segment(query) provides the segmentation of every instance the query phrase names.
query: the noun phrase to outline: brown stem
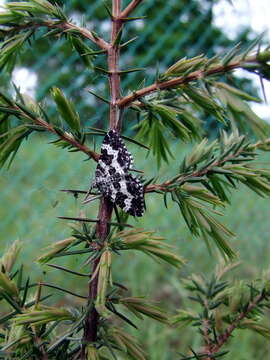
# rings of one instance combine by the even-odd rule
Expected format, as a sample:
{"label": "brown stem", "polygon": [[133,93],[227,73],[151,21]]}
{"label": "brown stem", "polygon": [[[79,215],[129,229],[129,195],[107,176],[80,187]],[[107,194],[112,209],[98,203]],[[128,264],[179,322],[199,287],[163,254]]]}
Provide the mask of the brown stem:
{"label": "brown stem", "polygon": [[[86,352],[86,347],[87,343],[92,343],[96,342],[98,333],[98,329],[99,315],[95,308],[95,300],[97,297],[98,273],[90,283],[89,281],[88,300],[88,304],[90,305],[90,309],[84,325],[84,329],[83,342],[81,354],[81,360],[85,360],[87,355]],[[96,235],[100,242],[104,242],[109,232],[110,228],[109,224],[112,214],[113,207],[111,203],[107,199],[103,198],[100,203],[99,215],[98,217],[99,221],[96,228]],[[94,263],[92,269],[92,274],[95,273],[99,265],[100,259],[101,258],[97,258]]]}
{"label": "brown stem", "polygon": [[[234,330],[238,327],[240,322],[261,302],[268,296],[269,296],[269,293],[263,291],[263,292],[256,297],[248,306],[247,308],[240,313],[238,317],[234,320],[232,324],[230,324],[224,332],[220,335],[219,335],[217,344],[216,344],[212,347],[210,352],[209,355],[212,355],[217,353],[220,349],[228,340],[232,334]],[[213,359],[213,357],[210,358]]]}
{"label": "brown stem", "polygon": [[[94,342],[96,341],[97,337],[97,336],[98,314],[94,306],[94,304],[91,304],[91,309],[90,307],[89,315],[86,319],[84,326],[84,339],[85,343]],[[89,290],[88,295],[89,301],[96,298],[97,294],[97,290],[98,278],[97,275],[89,284]],[[99,264],[100,258],[96,259],[93,265],[92,272],[93,273],[95,272]],[[85,356],[85,354],[82,355]],[[81,358],[84,359],[84,357]]]}
{"label": "brown stem", "polygon": [[[176,181],[181,182],[179,183],[184,184],[190,178],[197,177],[201,177],[205,175],[215,167],[218,167],[223,165],[227,162],[233,159],[238,157],[241,153],[242,152],[242,148],[240,148],[235,154],[231,154],[221,160],[217,160],[204,169],[195,171],[190,174],[186,175],[179,175],[178,179],[169,180],[161,184],[151,184],[147,186],[146,187],[144,191],[146,193],[160,191],[164,192],[169,190],[168,189],[168,187]],[[174,188],[171,188],[169,191],[174,191]]]}
{"label": "brown stem", "polygon": [[[211,352],[211,340],[209,334],[209,321],[208,319],[204,319],[203,322],[203,336],[205,344],[203,353],[204,352],[206,352],[208,354],[212,353]],[[207,360],[214,360],[214,358],[212,357],[208,357],[208,356],[204,359]]]}
{"label": "brown stem", "polygon": [[[34,119],[28,115],[29,114],[23,113],[24,117],[27,118],[36,125],[37,125],[52,133],[56,135],[61,139],[69,143],[76,148],[86,154],[97,162],[100,156],[99,154],[89,149],[86,145],[82,144],[76,140],[73,136],[65,132],[60,134],[55,130],[54,126],[48,123],[44,120],[40,118],[36,118]],[[20,107],[14,106],[15,110],[22,111],[22,110],[18,108]]]}
{"label": "brown stem", "polygon": [[[113,0],[112,15],[113,13],[112,22],[111,42],[108,49],[108,57],[109,83],[111,96],[110,109],[110,120],[109,124],[111,129],[115,129],[119,131],[121,127],[119,116],[119,109],[117,102],[120,96],[120,77],[118,69],[119,58],[120,50],[118,44],[116,44],[116,40],[122,25],[122,21],[119,17],[121,10],[121,0]],[[99,274],[97,274],[94,279],[89,285],[89,303],[93,304],[89,312],[89,314],[86,320],[84,328],[83,345],[81,355],[82,360],[86,360],[86,353],[85,348],[87,343],[97,341],[98,329],[99,315],[94,306],[95,300],[97,297],[97,287]],[[96,235],[100,243],[104,243],[110,231],[110,223],[112,215],[113,207],[112,203],[108,199],[103,197],[100,203],[98,221],[96,228]],[[99,267],[100,257],[95,262],[92,270],[93,272]]]}
{"label": "brown stem", "polygon": [[118,68],[120,52],[120,47],[115,43],[120,30],[122,26],[122,21],[119,17],[121,9],[121,0],[113,0],[113,16],[112,23],[111,42],[110,46],[108,50],[108,59],[109,81],[110,91],[111,95],[110,112],[110,128],[114,129],[119,131],[121,126],[119,116],[119,108],[117,102],[120,97],[120,79],[119,68]]}
{"label": "brown stem", "polygon": [[[50,29],[62,29],[63,31],[72,30],[73,30],[79,33],[85,38],[91,41],[97,45],[99,47],[105,51],[107,51],[109,47],[109,45],[106,41],[99,37],[95,34],[95,36],[92,32],[85,28],[77,26],[69,22],[57,22],[50,20],[46,20],[35,23],[31,22],[21,25],[14,26],[14,28],[18,31],[26,29],[36,29],[42,27],[46,27]],[[9,31],[13,31],[13,27],[12,29]]]}
{"label": "brown stem", "polygon": [[237,328],[242,320],[248,316],[248,315],[255,307],[269,296],[269,293],[265,291],[262,291],[239,315],[225,330],[222,334],[219,335],[216,343],[212,342],[209,336],[208,326],[208,322],[206,318],[204,325],[203,334],[205,344],[204,348],[201,353],[204,354],[203,359],[206,360],[211,360],[215,359],[215,355],[219,352],[222,346],[227,343],[227,342],[232,335],[233,331]]}
{"label": "brown stem", "polygon": [[21,116],[22,116],[30,122],[41,127],[47,131],[52,133],[56,135],[61,139],[67,142],[93,159],[97,162],[99,159],[100,155],[97,153],[89,149],[86,145],[82,144],[78,141],[71,135],[66,132],[57,132],[53,125],[50,124],[43,119],[38,117],[35,118],[31,116],[16,105],[12,104],[9,108],[12,110],[17,110],[15,111],[21,112]]}
{"label": "brown stem", "polygon": [[260,149],[258,150],[263,149],[269,147],[270,143],[270,138],[266,138],[268,139],[259,140],[259,141],[255,143],[250,145],[249,148],[252,149]]}
{"label": "brown stem", "polygon": [[96,35],[93,35],[93,33],[87,29],[82,27],[79,27],[71,23],[67,22],[68,23],[64,23],[63,25],[66,30],[70,30],[70,29],[78,31],[81,35],[95,43],[98,46],[102,49],[106,51],[109,49],[109,44],[104,40]]}
{"label": "brown stem", "polygon": [[153,84],[139,90],[127,96],[121,98],[118,102],[118,107],[122,108],[130,106],[132,102],[155,91],[164,90],[176,87],[208,76],[225,73],[233,70],[239,68],[243,67],[243,64],[248,63],[258,62],[258,55],[252,56],[242,60],[232,62],[226,65],[218,65],[207,70],[198,70],[190,73],[189,75],[185,76],[176,77],[172,79],[165,81],[161,82],[157,82]]}
{"label": "brown stem", "polygon": [[97,162],[100,156],[99,154],[89,149],[86,145],[82,144],[76,140],[73,136],[66,133],[61,134],[61,135],[55,130],[53,126],[41,119],[38,119],[34,122],[38,125],[43,127],[48,131],[53,133],[63,140],[64,140],[81,151],[86,154]]}
{"label": "brown stem", "polygon": [[126,18],[131,14],[129,13],[133,12],[136,7],[141,3],[142,3],[143,0],[132,0],[128,6],[121,12],[120,16],[122,19]]}
{"label": "brown stem", "polygon": [[[41,360],[48,360],[49,358],[44,345],[42,344],[42,340],[39,336],[35,335],[34,337],[36,345],[38,345],[40,350],[42,354]],[[36,332],[34,329],[34,334],[36,334]]]}

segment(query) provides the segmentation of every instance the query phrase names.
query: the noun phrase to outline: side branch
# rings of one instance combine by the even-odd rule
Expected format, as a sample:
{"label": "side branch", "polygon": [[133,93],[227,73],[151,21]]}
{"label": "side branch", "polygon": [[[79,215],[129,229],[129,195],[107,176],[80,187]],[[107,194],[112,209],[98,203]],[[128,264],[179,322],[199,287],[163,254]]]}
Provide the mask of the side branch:
{"label": "side branch", "polygon": [[[57,132],[53,125],[49,124],[49,123],[42,119],[37,117],[37,118],[30,117],[28,114],[24,113],[24,117],[28,119],[33,123],[38,126],[41,127],[47,131],[52,133],[56,135],[61,139],[67,142],[76,148],[84,153],[97,162],[99,159],[99,154],[89,149],[86,145],[82,144],[78,141],[71,135],[67,133],[63,132],[64,133]],[[17,110],[22,110],[20,109],[16,107]]]}
{"label": "side branch", "polygon": [[96,35],[95,33],[95,36],[92,32],[85,28],[77,26],[73,24],[68,22],[63,24],[65,29],[68,30],[74,30],[78,32],[84,37],[92,41],[93,42],[102,49],[106,51],[108,51],[109,47],[109,44],[104,40]]}
{"label": "side branch", "polygon": [[82,144],[79,142],[72,136],[66,133],[60,134],[54,129],[54,127],[42,119],[39,118],[34,121],[36,125],[43,127],[43,128],[52,133],[56,135],[63,140],[69,143],[76,148],[84,153],[97,162],[99,159],[99,154],[89,149],[86,145]]}
{"label": "side branch", "polygon": [[250,312],[259,304],[269,296],[269,295],[270,294],[265,291],[261,291],[263,292],[257,296],[254,300],[253,302],[249,303],[245,310],[242,311],[239,315],[225,330],[222,334],[218,336],[218,339],[217,344],[212,347],[209,355],[213,355],[219,351],[222,346],[226,343],[231,336],[233,332],[239,325],[242,320],[247,317]]}
{"label": "side branch", "polygon": [[260,61],[260,55],[256,55],[248,58],[237,61],[232,62],[226,65],[222,65],[214,66],[207,70],[199,70],[192,72],[186,76],[175,77],[175,78],[165,81],[161,82],[157,82],[153,84],[139,90],[127,96],[121,98],[118,102],[118,107],[122,108],[130,106],[132,102],[139,99],[144,96],[156,91],[169,89],[177,87],[177,86],[186,84],[190,82],[198,80],[205,77],[217,74],[222,74],[233,70],[239,68],[243,67],[244,64],[252,63]]}
{"label": "side branch", "polygon": [[181,173],[173,178],[164,182],[160,184],[150,184],[145,187],[144,191],[145,193],[158,192],[173,192],[177,187],[182,185],[186,182],[193,178],[201,178],[215,170],[215,168],[222,168],[226,163],[234,160],[241,156],[242,152],[254,152],[256,149],[264,151],[269,151],[270,142],[270,138],[268,138],[257,142],[253,144],[249,144],[246,148],[240,147],[235,153],[230,153],[226,156],[221,159],[217,158],[217,159],[207,166],[199,170],[196,170],[185,173]]}
{"label": "side branch", "polygon": [[[208,319],[204,319],[203,322],[203,333],[202,333],[204,340],[205,344],[204,348],[205,348],[207,354],[210,354],[211,352],[211,341],[209,331],[210,326],[209,321]],[[206,357],[205,360],[214,360],[214,358],[210,357]]]}
{"label": "side branch", "polygon": [[[187,174],[180,174],[177,178],[175,177],[171,180],[169,180],[161,184],[151,184],[145,187],[145,193],[156,192],[165,192],[170,191],[170,192],[174,191],[177,186],[182,185],[190,179],[193,178],[198,177],[202,177],[211,171],[213,168],[218,167],[223,165],[227,162],[235,158],[237,158],[237,156],[241,154],[242,149],[241,149],[235,154],[231,154],[226,157],[220,161],[217,160],[207,167],[201,170],[192,172],[193,173]],[[178,185],[172,186],[176,181]]]}
{"label": "side branch", "polygon": [[37,29],[42,27],[46,27],[49,29],[58,29],[63,31],[64,32],[69,31],[73,31],[78,33],[83,37],[91,41],[97,45],[99,47],[105,51],[108,51],[109,47],[109,45],[106,41],[99,37],[95,34],[87,29],[83,27],[76,26],[76,25],[69,22],[48,20],[38,20],[38,22],[31,22],[21,25],[17,25],[12,27],[12,32],[15,28],[16,31],[31,29]]}
{"label": "side branch", "polygon": [[132,0],[130,4],[121,12],[120,17],[121,18],[123,19],[128,17],[135,9],[140,3],[142,3],[143,0]]}

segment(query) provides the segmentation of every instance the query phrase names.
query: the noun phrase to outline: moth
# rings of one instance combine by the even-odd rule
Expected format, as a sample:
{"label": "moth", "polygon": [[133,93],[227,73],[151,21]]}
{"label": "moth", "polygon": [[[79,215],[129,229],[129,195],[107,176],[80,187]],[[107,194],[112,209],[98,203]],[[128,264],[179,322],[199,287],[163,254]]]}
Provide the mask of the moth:
{"label": "moth", "polygon": [[92,185],[92,188],[97,188],[103,196],[109,199],[113,203],[117,205],[127,213],[133,216],[141,217],[144,213],[144,188],[140,179],[129,172],[132,168],[133,164],[133,158],[131,154],[127,149],[119,134],[114,130],[109,130],[105,136],[101,148],[101,155],[99,159],[95,173],[95,179]]}

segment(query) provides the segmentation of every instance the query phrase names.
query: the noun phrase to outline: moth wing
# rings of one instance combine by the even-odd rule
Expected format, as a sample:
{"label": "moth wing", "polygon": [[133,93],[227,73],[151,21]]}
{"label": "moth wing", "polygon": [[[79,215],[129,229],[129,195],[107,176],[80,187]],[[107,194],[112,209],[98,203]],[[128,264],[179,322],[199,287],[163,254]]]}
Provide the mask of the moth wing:
{"label": "moth wing", "polygon": [[105,136],[101,148],[101,155],[98,162],[95,175],[95,187],[97,187],[101,193],[112,202],[116,204],[126,212],[134,216],[142,216],[144,212],[144,189],[140,180],[128,172],[132,165],[133,161],[132,155],[128,151],[119,134],[115,130],[110,130]]}
{"label": "moth wing", "polygon": [[115,203],[126,212],[133,216],[137,216],[139,217],[143,215],[145,206],[144,205],[144,189],[142,184],[140,180],[131,174],[126,174],[119,183],[120,187],[116,194],[116,198]]}
{"label": "moth wing", "polygon": [[101,148],[101,154],[102,154],[100,159],[113,168],[119,173],[125,174],[123,173],[128,170],[132,167],[133,162],[133,158],[131,154],[127,149],[124,143],[118,133],[114,130],[110,130],[106,135],[103,141]]}

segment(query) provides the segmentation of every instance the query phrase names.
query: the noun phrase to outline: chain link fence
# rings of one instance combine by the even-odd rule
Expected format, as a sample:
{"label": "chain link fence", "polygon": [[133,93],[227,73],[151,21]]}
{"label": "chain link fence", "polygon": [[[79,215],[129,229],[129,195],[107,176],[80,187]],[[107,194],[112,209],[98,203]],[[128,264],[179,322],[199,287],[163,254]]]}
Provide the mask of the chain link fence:
{"label": "chain link fence", "polygon": [[[29,251],[58,239],[65,235],[64,226],[57,216],[73,216],[81,211],[81,203],[69,196],[58,191],[64,188],[87,188],[90,182],[90,173],[94,166],[90,161],[84,162],[85,157],[79,153],[69,154],[47,143],[52,139],[39,135],[35,135],[25,143],[11,167],[8,171],[2,170],[0,180],[1,190],[0,225],[3,243],[19,238],[32,243],[31,247],[26,246],[25,251]],[[127,30],[124,34],[125,41],[138,34],[138,39],[123,49],[123,55],[120,66],[124,69],[138,66],[147,68],[143,73],[133,73],[123,78],[122,89],[123,93],[134,90],[145,78],[147,83],[154,79],[157,67],[162,70],[183,56],[189,57],[204,53],[209,56],[233,45],[223,32],[214,26],[212,20],[213,16],[212,1],[188,1],[171,0],[165,1],[149,0],[142,3],[137,12],[138,15],[143,14],[146,18],[128,24]],[[50,41],[40,33],[36,43],[22,54],[20,66],[27,69],[29,75],[34,74],[37,80],[33,91],[37,100],[46,102],[50,116],[55,116],[55,109],[49,97],[49,91],[52,86],[57,86],[63,89],[66,95],[74,99],[77,108],[86,126],[107,125],[108,108],[85,90],[90,87],[99,93],[108,92],[104,85],[105,79],[84,68],[76,53],[65,44],[64,39],[54,39]],[[106,37],[110,36],[107,16],[101,1],[69,1],[64,4],[74,22],[83,14],[86,26]],[[161,228],[169,230],[173,225],[163,219],[160,210]],[[144,168],[144,159],[140,152],[135,159],[140,168]],[[238,204],[238,213],[246,213],[245,202]],[[104,59],[102,55],[97,59],[96,66],[104,66]],[[244,41],[249,37],[247,30],[239,36]],[[86,211],[96,214],[92,208]],[[13,78],[18,83],[19,79]]]}

